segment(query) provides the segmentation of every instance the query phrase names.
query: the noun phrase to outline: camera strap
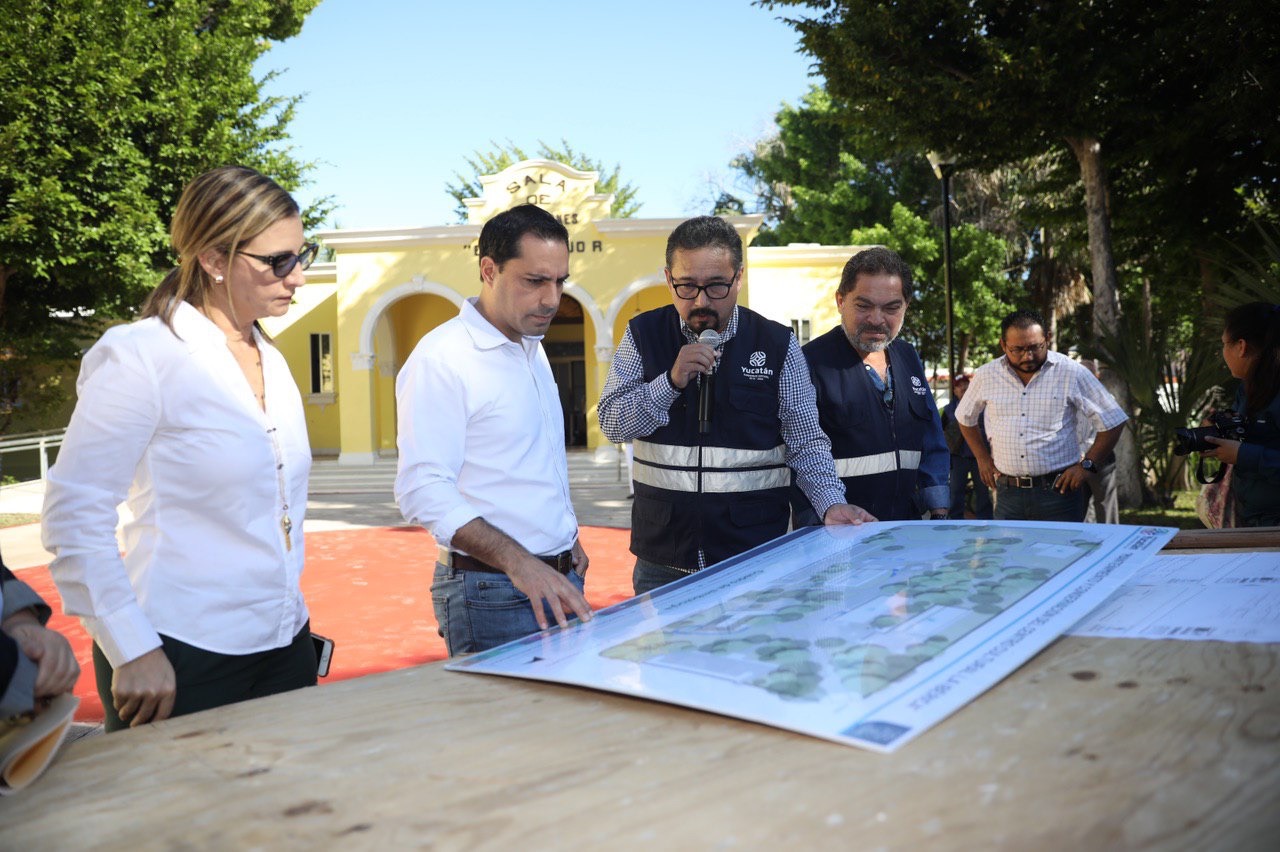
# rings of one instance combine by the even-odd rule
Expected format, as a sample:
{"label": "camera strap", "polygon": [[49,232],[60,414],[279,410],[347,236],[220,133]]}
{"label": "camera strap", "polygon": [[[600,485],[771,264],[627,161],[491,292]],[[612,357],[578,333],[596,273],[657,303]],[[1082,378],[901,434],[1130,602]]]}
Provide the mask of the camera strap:
{"label": "camera strap", "polygon": [[1198,459],[1195,474],[1198,481],[1202,484],[1214,484],[1220,482],[1226,474],[1229,464],[1221,463],[1212,478],[1206,478],[1204,464],[1205,458],[1202,456]]}

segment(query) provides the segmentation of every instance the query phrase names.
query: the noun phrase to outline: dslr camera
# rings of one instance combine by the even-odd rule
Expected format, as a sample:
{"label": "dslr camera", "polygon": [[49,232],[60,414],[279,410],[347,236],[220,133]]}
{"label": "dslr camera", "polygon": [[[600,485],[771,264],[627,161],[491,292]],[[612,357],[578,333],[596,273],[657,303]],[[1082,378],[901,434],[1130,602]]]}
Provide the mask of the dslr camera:
{"label": "dslr camera", "polygon": [[1240,441],[1245,440],[1246,426],[1246,419],[1233,411],[1218,411],[1209,416],[1211,426],[1174,429],[1174,455],[1186,455],[1192,452],[1202,452],[1213,449],[1214,445],[1204,439],[1210,437]]}

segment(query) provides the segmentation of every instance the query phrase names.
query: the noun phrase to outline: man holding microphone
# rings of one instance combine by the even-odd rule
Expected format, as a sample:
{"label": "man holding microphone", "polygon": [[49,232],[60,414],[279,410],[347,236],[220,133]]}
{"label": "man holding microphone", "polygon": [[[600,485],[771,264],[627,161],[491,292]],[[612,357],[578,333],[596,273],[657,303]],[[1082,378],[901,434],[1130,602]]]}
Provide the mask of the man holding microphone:
{"label": "man holding microphone", "polygon": [[788,329],[736,304],[743,270],[743,243],[731,224],[718,217],[698,217],[679,224],[667,241],[665,274],[674,304],[638,315],[630,323],[614,357],[598,409],[602,432],[613,443],[635,440],[634,497],[631,550],[637,557],[632,586],[639,595],[785,534],[789,520],[789,489],[792,477],[826,524],[853,523],[876,520],[862,509],[844,503],[844,488],[836,474],[829,441],[819,427],[813,387],[799,345]]}

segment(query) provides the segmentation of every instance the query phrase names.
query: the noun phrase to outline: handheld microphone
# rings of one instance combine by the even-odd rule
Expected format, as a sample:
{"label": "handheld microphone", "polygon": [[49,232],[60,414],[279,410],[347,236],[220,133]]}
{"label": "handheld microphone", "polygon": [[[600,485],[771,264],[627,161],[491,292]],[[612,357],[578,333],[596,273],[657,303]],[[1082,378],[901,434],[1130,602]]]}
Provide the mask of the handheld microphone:
{"label": "handheld microphone", "polygon": [[[713,382],[715,367],[713,362],[712,371],[701,376],[700,383],[699,412],[699,434],[708,434],[710,430],[713,396]],[[721,337],[718,332],[713,329],[706,329],[699,334],[698,342],[715,348],[721,344]]]}

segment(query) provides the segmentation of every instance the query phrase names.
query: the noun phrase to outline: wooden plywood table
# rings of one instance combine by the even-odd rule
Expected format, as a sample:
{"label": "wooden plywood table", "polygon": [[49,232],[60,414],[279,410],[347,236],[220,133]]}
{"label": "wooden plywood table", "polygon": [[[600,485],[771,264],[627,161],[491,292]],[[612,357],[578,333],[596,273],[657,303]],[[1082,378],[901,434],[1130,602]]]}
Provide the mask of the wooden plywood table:
{"label": "wooden plywood table", "polygon": [[0,849],[13,850],[108,848],[175,849],[609,848],[978,849],[1277,849],[1280,835],[1280,646],[1064,637],[987,694],[892,755],[879,755],[746,722],[590,690],[445,671],[439,663],[288,694],[73,743],[34,788],[0,803]]}

